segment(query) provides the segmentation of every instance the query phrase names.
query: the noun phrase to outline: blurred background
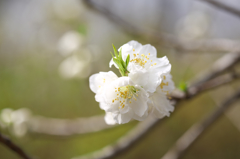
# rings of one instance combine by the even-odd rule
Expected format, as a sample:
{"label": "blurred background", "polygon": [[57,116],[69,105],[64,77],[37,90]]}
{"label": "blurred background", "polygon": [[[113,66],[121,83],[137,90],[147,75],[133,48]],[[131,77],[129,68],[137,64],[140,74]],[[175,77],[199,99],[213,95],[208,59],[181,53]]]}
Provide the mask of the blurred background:
{"label": "blurred background", "polygon": [[[126,124],[109,128],[103,122],[103,114],[94,98],[94,94],[89,88],[88,76],[101,71],[110,71],[108,64],[111,58],[112,44],[114,44],[117,48],[131,40],[136,40],[143,44],[151,43],[149,39],[129,33],[119,25],[93,9],[80,0],[0,0],[0,131],[8,136],[19,145],[23,147],[26,152],[37,159],[69,159],[91,153],[115,142],[139,123],[135,121]],[[240,45],[240,19],[234,16],[201,1],[191,0],[96,0],[92,2],[102,6],[131,24],[150,30],[170,34],[185,41],[190,41],[206,39],[228,39]],[[239,80],[205,93],[187,102],[181,102],[179,108],[163,123],[156,126],[133,147],[114,158],[119,159],[160,159],[180,136],[196,122],[209,114],[220,103],[240,87]],[[233,159],[240,158],[240,106],[239,100],[228,112],[207,131],[197,143],[192,146],[183,158],[188,159]],[[172,75],[177,88],[182,81],[187,83],[199,73],[212,65],[214,61],[224,55],[227,51],[180,51],[174,48],[166,47],[158,43],[152,43],[158,49],[158,57],[167,56],[172,64]],[[20,159],[17,155],[0,143],[0,159]],[[230,6],[240,9],[239,0],[220,0]],[[92,119],[91,124],[84,124],[84,120]],[[69,132],[69,124],[75,133]],[[76,122],[81,120],[80,129]],[[116,69],[112,68],[113,71],[120,75]],[[239,71],[239,65],[234,68]]]}

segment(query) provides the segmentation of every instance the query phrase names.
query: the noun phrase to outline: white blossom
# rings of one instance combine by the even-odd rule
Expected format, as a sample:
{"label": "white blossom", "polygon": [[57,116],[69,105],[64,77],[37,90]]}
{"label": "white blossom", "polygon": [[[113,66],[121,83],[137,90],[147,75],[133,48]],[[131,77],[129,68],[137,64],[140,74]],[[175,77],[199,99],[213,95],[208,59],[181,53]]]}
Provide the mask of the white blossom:
{"label": "white blossom", "polygon": [[[126,61],[127,56],[130,55],[130,61],[127,68],[129,72],[128,75],[133,81],[135,83],[142,86],[145,90],[152,93],[156,91],[157,86],[159,86],[162,80],[161,75],[169,73],[171,69],[171,65],[169,62],[167,57],[165,56],[161,58],[157,58],[157,53],[155,47],[151,46],[150,44],[144,45],[141,44],[135,41],[131,41],[118,48],[122,50],[122,55],[123,61]],[[109,65],[112,66],[113,64],[118,68],[113,61],[114,60],[111,60]]]}
{"label": "white blossom", "polygon": [[[141,86],[134,84],[130,78],[128,77],[121,77],[114,80],[113,81],[114,77],[112,73],[104,74],[104,76],[102,72],[102,75],[98,74],[93,75],[90,79],[90,87],[92,91],[96,93],[96,100],[101,103],[100,104],[100,108],[106,111],[106,112],[110,112],[113,118],[117,123],[121,124],[129,122],[132,118],[138,120],[142,120],[146,118],[147,114],[148,107],[147,104],[148,98],[148,94]],[[105,82],[103,81],[105,78]],[[107,116],[105,119],[106,120]]]}
{"label": "white blossom", "polygon": [[160,85],[157,87],[156,92],[153,93],[149,99],[148,106],[149,104],[150,110],[155,117],[160,118],[164,117],[165,116],[169,116],[171,111],[172,113],[174,109],[174,108],[171,104],[169,100],[167,98],[174,89],[174,83],[172,80],[172,76],[169,74],[166,74],[162,75],[163,79]]}
{"label": "white blossom", "polygon": [[113,45],[114,54],[112,53],[113,58],[110,62],[110,68],[113,64],[118,69],[123,77],[118,77],[112,72],[101,72],[90,77],[90,87],[92,91],[96,93],[95,98],[99,103],[101,109],[103,109],[106,113],[105,118],[104,118],[107,124],[112,125],[117,123],[122,124],[126,123],[133,119],[141,121],[151,114],[157,118],[161,118],[165,116],[169,116],[174,109],[169,100],[170,94],[175,87],[170,73],[171,69],[171,65],[167,57],[157,58],[157,53],[155,48],[149,44],[143,45],[135,41],[131,41],[121,46],[118,51]]}

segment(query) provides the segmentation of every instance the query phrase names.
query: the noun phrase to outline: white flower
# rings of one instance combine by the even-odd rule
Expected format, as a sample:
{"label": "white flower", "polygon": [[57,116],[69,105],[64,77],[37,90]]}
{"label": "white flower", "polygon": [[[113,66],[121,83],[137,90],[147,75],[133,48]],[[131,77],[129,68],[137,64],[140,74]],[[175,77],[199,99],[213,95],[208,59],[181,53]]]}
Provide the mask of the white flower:
{"label": "white flower", "polygon": [[[114,72],[110,71],[108,72],[102,72],[94,74],[91,77],[90,75],[89,82],[90,88],[95,94],[96,92],[95,98],[97,102],[101,102],[102,100],[102,96],[101,98],[104,89],[106,85],[109,85],[110,83],[118,78],[116,74]],[[101,105],[100,103],[100,107],[101,109]]]}
{"label": "white flower", "polygon": [[148,104],[153,115],[158,118],[161,118],[165,116],[169,116],[170,114],[174,109],[174,108],[170,103],[170,102],[167,98],[167,96],[173,91],[175,87],[174,88],[174,83],[170,74],[164,74],[166,75],[162,75],[163,79],[160,85],[157,87],[156,92],[153,93],[149,99],[150,99],[148,103]]}
{"label": "white flower", "polygon": [[118,69],[123,77],[118,78],[112,71],[105,73],[101,72],[90,77],[90,87],[92,91],[96,93],[95,99],[100,103],[100,108],[106,111],[105,119],[107,124],[112,125],[117,123],[122,124],[126,123],[133,119],[141,121],[145,119],[150,113],[159,118],[170,115],[174,108],[168,99],[171,92],[175,87],[170,74],[171,66],[166,56],[161,58],[157,58],[156,49],[150,45],[142,45],[135,41],[130,41],[129,43],[125,44],[117,51],[113,44],[114,55],[112,52],[113,59],[110,62],[110,68],[113,64]]}
{"label": "white flower", "polygon": [[99,102],[100,100],[100,107],[106,111],[107,112],[111,112],[114,119],[117,123],[121,124],[129,122],[132,118],[138,120],[144,120],[147,116],[147,112],[148,108],[147,104],[148,98],[148,93],[140,86],[133,83],[129,77],[120,77],[104,87],[103,91],[99,97],[103,99],[98,99]]}
{"label": "white flower", "polygon": [[[145,45],[141,45],[141,44],[135,41],[131,41],[126,44],[120,47],[119,52],[121,48],[122,50],[122,55],[123,61],[126,61],[127,56],[130,55],[130,61],[127,68],[130,73],[128,73],[128,75],[132,80],[135,84],[136,83],[141,86],[147,91],[151,93],[155,92],[157,87],[158,86],[159,86],[162,81],[161,75],[169,73],[171,69],[171,65],[168,60],[166,56],[162,58],[157,58],[157,53],[155,48],[149,44]],[[110,68],[113,64],[117,67],[115,63],[111,60],[109,66],[110,64]]]}

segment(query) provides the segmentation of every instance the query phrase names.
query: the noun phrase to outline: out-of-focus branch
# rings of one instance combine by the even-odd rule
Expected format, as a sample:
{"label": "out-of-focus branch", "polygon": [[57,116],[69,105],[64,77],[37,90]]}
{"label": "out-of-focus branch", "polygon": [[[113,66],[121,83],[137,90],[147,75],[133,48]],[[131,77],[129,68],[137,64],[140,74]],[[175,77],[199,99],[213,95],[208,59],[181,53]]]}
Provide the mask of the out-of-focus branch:
{"label": "out-of-focus branch", "polygon": [[123,30],[131,35],[144,38],[144,39],[148,39],[148,41],[152,43],[156,43],[168,48],[174,48],[180,51],[189,52],[200,52],[198,51],[205,52],[230,52],[238,50],[240,50],[240,42],[227,39],[196,40],[192,41],[182,39],[177,37],[170,34],[155,31],[146,29],[135,25],[128,22],[116,14],[105,7],[97,3],[92,0],[83,0],[88,7],[97,12],[101,14],[108,19],[114,23]]}
{"label": "out-of-focus branch", "polygon": [[[148,120],[142,122],[136,127],[126,135],[124,136],[114,144],[107,146],[104,148],[87,156],[81,156],[73,159],[104,159],[111,158],[128,149],[134,145],[134,143],[144,136],[145,134],[149,132],[150,129],[163,120],[158,120],[149,118]],[[190,97],[194,97],[200,94],[201,92],[202,91],[217,87],[226,83],[230,82],[235,79],[239,77],[239,75],[236,75],[229,74],[221,76],[220,76],[214,79],[209,81],[204,81],[207,83],[202,83],[200,88],[196,89],[199,91],[194,92]],[[181,92],[180,95],[172,96],[173,97],[172,102],[176,104],[180,101],[184,99],[189,99],[189,94],[188,96]],[[189,88],[199,87],[199,86],[192,84]],[[214,81],[212,80],[219,80],[218,83],[214,83]],[[221,68],[218,69],[222,69],[219,72],[226,70],[225,69]],[[213,67],[215,67],[216,63],[215,64],[214,62]],[[229,68],[231,67],[226,67]]]}
{"label": "out-of-focus branch", "polygon": [[197,77],[188,88],[186,92],[186,93],[180,91],[176,91],[172,93],[172,98],[176,100],[184,99],[187,98],[191,98],[197,94],[198,94],[204,91],[215,88],[230,82],[234,80],[235,79],[239,78],[239,74],[231,73],[217,77],[219,75],[225,71],[232,68],[236,63],[240,61],[240,52],[236,52],[238,53],[229,53],[225,55],[220,58],[210,67],[205,71],[196,76]]}
{"label": "out-of-focus branch", "polygon": [[225,11],[234,15],[238,17],[239,19],[240,17],[240,10],[236,8],[234,8],[225,4],[224,4],[221,2],[214,0],[200,0],[202,1],[210,4],[215,7]]}
{"label": "out-of-focus branch", "polygon": [[174,145],[162,158],[163,159],[177,159],[181,157],[188,149],[205,131],[212,126],[213,123],[219,119],[224,112],[230,107],[233,102],[240,98],[240,90],[233,95],[233,96],[229,98],[218,108],[209,116],[205,119],[198,123],[193,125],[190,129],[181,136]]}
{"label": "out-of-focus branch", "polygon": [[62,136],[66,136],[78,134],[82,134],[100,131],[109,128],[113,126],[111,125],[107,125],[104,120],[104,115],[100,115],[98,116],[89,117],[85,118],[69,119],[56,119],[43,117],[37,116],[39,117],[32,117],[29,121],[28,125],[29,125],[30,132],[45,134],[52,135]]}
{"label": "out-of-focus branch", "polygon": [[199,85],[194,85],[190,86],[187,90],[187,93],[181,92],[183,91],[176,90],[173,92],[171,98],[175,100],[185,99],[186,98],[190,98],[194,97],[194,96],[209,90],[222,86],[226,84],[228,84],[232,82],[236,79],[240,78],[240,74],[233,73],[229,73],[217,77],[211,80],[207,81],[206,82]]}
{"label": "out-of-focus branch", "polygon": [[158,123],[159,123],[159,120],[149,117],[144,121],[140,123],[133,129],[124,136],[121,138],[114,144],[107,146],[102,149],[91,154],[86,156],[82,156],[74,158],[72,159],[109,159],[128,149],[133,146],[136,142],[148,132]]}
{"label": "out-of-focus branch", "polygon": [[206,82],[199,85],[196,85],[189,88],[188,91],[187,97],[189,98],[195,95],[196,94],[201,93],[208,90],[221,86],[222,86],[231,82],[235,80],[236,79],[240,78],[240,74],[231,73],[227,73],[229,74],[222,75],[208,81],[206,81]]}
{"label": "out-of-focus branch", "polygon": [[21,148],[14,143],[7,137],[0,133],[0,142],[16,153],[22,158],[25,159],[32,159],[21,149],[23,148]]}
{"label": "out-of-focus branch", "polygon": [[198,85],[203,83],[214,78],[228,69],[229,69],[234,66],[234,65],[240,61],[240,52],[233,52],[226,54],[220,58],[209,68],[204,72],[200,74],[197,76],[196,77],[197,80],[195,80],[194,85]]}

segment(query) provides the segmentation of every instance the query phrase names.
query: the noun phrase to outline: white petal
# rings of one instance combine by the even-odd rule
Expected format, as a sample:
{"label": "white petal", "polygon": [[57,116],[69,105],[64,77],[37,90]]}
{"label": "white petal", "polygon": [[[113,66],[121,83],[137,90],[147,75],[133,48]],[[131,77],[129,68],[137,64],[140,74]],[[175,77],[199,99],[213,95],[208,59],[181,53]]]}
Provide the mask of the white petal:
{"label": "white petal", "polygon": [[99,89],[100,89],[106,84],[108,84],[114,80],[118,78],[116,74],[111,71],[107,72],[102,72],[95,74],[94,73],[91,77],[90,75],[89,81],[90,89],[95,93],[97,93]]}
{"label": "white petal", "polygon": [[148,111],[145,111],[144,115],[140,116],[136,115],[135,113],[132,118],[136,120],[141,121],[145,120],[148,116]]}
{"label": "white petal", "polygon": [[[154,57],[158,56],[157,55],[157,53],[156,48],[149,44],[145,45],[144,44],[139,52],[139,54],[142,54]],[[150,54],[150,55],[147,54],[151,53]]]}
{"label": "white petal", "polygon": [[136,87],[139,91],[139,92],[138,96],[135,96],[136,100],[133,99],[131,102],[133,103],[129,104],[129,105],[133,110],[135,114],[141,117],[141,115],[142,117],[147,110],[148,108],[147,102],[148,100],[148,95],[146,91],[140,87]]}
{"label": "white petal", "polygon": [[129,113],[121,114],[120,113],[116,116],[115,121],[116,121],[120,124],[124,124],[129,122],[131,119],[133,115],[131,114],[133,114],[132,111],[127,112]]}
{"label": "white petal", "polygon": [[122,57],[123,61],[126,61],[127,56],[133,52],[133,50],[132,46],[129,45],[129,44],[125,44],[118,49],[119,53],[122,48]]}
{"label": "white petal", "polygon": [[112,58],[109,64],[110,69],[111,68],[113,64],[118,70],[118,67],[113,60],[113,58]]}
{"label": "white petal", "polygon": [[164,85],[162,89],[163,90],[166,92],[168,91],[170,94],[175,88],[175,86],[173,81],[172,78],[171,74],[167,73],[169,74],[162,74],[161,78],[164,80],[161,82],[167,83],[167,85]]}
{"label": "white petal", "polygon": [[116,123],[116,121],[115,121],[111,112],[106,112],[106,114],[104,118],[105,122],[109,125],[115,125]]}
{"label": "white petal", "polygon": [[[164,116],[169,116],[170,114],[174,109],[174,108],[170,103],[170,102],[165,95],[161,90],[162,89],[157,89],[156,93],[154,93],[154,94],[151,98],[153,102],[153,105],[155,109],[154,109],[154,113],[158,117],[160,118]],[[155,111],[159,111],[157,112],[155,112]]]}
{"label": "white petal", "polygon": [[142,48],[142,44],[141,44],[136,41],[133,40],[127,43],[128,44],[133,47],[131,48],[135,50],[134,52],[139,53],[140,49]]}

